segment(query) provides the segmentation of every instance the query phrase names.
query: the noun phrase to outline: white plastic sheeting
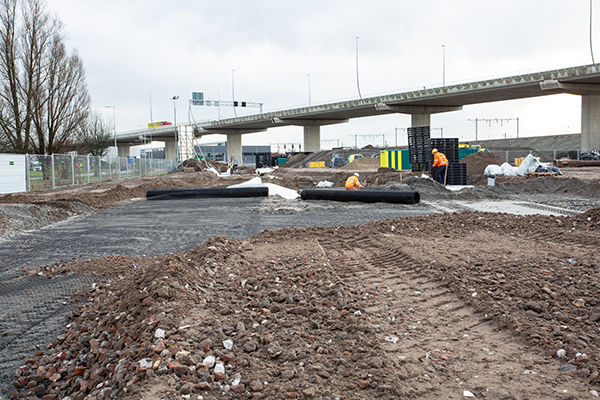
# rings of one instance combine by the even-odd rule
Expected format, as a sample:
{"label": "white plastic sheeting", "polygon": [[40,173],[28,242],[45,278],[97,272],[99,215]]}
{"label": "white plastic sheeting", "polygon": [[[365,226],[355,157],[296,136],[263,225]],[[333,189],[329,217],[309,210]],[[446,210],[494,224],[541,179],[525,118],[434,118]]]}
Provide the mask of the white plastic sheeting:
{"label": "white plastic sheeting", "polygon": [[517,170],[517,174],[520,176],[524,176],[528,173],[530,172],[534,172],[541,163],[540,162],[539,158],[534,157],[531,153],[528,156],[524,158],[523,162],[520,165]]}
{"label": "white plastic sheeting", "polygon": [[262,179],[260,177],[256,177],[246,182],[239,184],[229,186],[229,188],[243,187],[267,187],[269,190],[269,196],[278,195],[286,199],[296,199],[300,195],[294,190],[270,183],[262,183]]}

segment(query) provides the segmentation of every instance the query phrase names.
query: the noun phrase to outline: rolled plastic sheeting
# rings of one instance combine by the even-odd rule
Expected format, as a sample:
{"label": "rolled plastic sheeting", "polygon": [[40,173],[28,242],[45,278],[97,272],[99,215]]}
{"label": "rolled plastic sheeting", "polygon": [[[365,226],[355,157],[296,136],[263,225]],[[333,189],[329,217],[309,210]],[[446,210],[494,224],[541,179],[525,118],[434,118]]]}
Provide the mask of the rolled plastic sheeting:
{"label": "rolled plastic sheeting", "polygon": [[177,199],[200,198],[223,198],[260,197],[268,197],[268,187],[241,187],[239,188],[218,188],[196,189],[176,189],[154,190],[147,190],[146,197],[151,200],[168,200]]}
{"label": "rolled plastic sheeting", "polygon": [[391,190],[387,191],[381,190],[347,190],[325,189],[304,189],[301,194],[302,200],[320,200],[343,201],[354,201],[370,203],[377,202],[384,202],[402,204],[417,204],[420,200],[420,196],[418,192],[400,192]]}

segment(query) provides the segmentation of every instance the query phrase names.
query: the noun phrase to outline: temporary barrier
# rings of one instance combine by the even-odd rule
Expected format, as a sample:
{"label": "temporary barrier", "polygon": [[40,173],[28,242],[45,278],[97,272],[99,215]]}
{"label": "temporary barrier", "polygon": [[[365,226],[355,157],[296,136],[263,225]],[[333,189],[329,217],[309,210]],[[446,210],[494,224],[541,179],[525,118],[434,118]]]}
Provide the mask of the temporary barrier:
{"label": "temporary barrier", "polygon": [[418,192],[401,192],[390,190],[350,190],[328,189],[304,189],[301,193],[302,200],[320,200],[343,201],[355,201],[369,203],[380,202],[384,202],[402,204],[417,204],[420,200],[420,196]]}
{"label": "temporary barrier", "polygon": [[380,153],[380,167],[388,168],[392,168],[398,170],[410,170],[411,166],[409,156],[409,150],[381,150]]}
{"label": "temporary barrier", "polygon": [[196,189],[176,189],[154,190],[147,190],[146,197],[150,200],[167,200],[193,198],[217,198],[226,197],[230,198],[249,197],[268,197],[268,187],[241,187],[239,188],[218,188]]}

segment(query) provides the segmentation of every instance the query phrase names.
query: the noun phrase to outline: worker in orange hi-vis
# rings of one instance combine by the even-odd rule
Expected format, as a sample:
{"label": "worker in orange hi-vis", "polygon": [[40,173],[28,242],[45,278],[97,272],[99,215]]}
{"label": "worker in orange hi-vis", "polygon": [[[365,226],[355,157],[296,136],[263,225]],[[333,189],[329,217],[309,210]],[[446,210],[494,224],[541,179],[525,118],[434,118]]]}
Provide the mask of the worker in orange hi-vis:
{"label": "worker in orange hi-vis", "polygon": [[445,184],[445,178],[448,162],[448,161],[445,155],[437,150],[433,148],[432,153],[434,157],[433,167],[438,167],[434,179],[442,184]]}
{"label": "worker in orange hi-vis", "polygon": [[345,183],[345,186],[346,190],[357,190],[357,188],[363,188],[363,187],[362,183],[361,185],[358,179],[359,175],[358,173],[355,173],[347,179]]}

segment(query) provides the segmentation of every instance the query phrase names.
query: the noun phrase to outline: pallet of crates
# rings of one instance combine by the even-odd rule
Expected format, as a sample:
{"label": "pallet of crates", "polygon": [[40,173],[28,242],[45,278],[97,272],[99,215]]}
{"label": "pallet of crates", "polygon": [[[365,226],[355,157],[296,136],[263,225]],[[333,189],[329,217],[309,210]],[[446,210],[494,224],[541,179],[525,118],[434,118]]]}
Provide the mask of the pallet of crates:
{"label": "pallet of crates", "polygon": [[467,184],[467,163],[449,163],[447,169],[446,185],[461,185],[463,186]]}

